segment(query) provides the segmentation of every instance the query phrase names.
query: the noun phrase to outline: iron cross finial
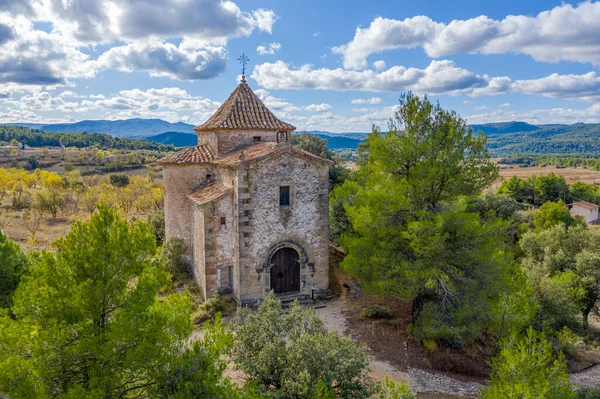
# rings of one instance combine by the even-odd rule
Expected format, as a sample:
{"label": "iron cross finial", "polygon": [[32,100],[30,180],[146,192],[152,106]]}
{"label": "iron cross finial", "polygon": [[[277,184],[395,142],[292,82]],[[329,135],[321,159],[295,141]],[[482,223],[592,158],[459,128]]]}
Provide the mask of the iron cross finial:
{"label": "iron cross finial", "polygon": [[246,53],[241,53],[243,54],[236,59],[239,61],[242,66],[242,76],[245,77],[245,72],[247,63],[251,60],[244,54]]}

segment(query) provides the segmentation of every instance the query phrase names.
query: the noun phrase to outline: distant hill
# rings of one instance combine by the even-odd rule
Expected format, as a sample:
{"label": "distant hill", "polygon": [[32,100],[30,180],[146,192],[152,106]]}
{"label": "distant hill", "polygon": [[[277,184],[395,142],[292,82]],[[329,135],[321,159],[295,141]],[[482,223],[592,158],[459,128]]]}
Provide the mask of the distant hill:
{"label": "distant hill", "polygon": [[6,125],[21,126],[51,132],[86,132],[90,133],[94,132],[105,133],[120,137],[142,137],[151,136],[167,132],[193,132],[194,125],[181,122],[172,123],[159,119],[149,119],[133,118],[135,119],[117,120],[86,120],[74,123],[56,124],[40,124],[16,123],[4,124]]}
{"label": "distant hill", "polygon": [[175,146],[180,147],[194,146],[198,144],[198,138],[197,134],[184,133],[178,132],[166,132],[158,135],[152,136],[144,137],[144,139],[150,141],[165,144],[170,144]]}
{"label": "distant hill", "polygon": [[[500,156],[518,154],[575,154],[600,156],[600,124],[589,124],[579,123],[571,125],[556,124],[534,125],[524,122],[507,122],[471,125],[475,131],[482,130],[488,137],[488,146],[493,155]],[[64,124],[42,124],[16,123],[6,124],[38,129],[48,132],[94,132],[105,133],[119,137],[148,139],[157,143],[171,144],[179,147],[183,146],[196,145],[196,136],[193,132],[193,125],[181,122],[172,123],[159,119],[137,119],[122,120],[85,120],[80,122]],[[358,145],[368,134],[363,132],[334,133],[325,131],[310,131],[328,140],[328,147],[332,149],[348,148],[356,149]]]}

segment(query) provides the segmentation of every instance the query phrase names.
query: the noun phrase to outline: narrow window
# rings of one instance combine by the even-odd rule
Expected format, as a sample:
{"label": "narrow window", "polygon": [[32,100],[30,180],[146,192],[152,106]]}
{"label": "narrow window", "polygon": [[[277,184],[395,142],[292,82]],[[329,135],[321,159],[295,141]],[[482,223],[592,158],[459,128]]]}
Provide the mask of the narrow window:
{"label": "narrow window", "polygon": [[254,136],[253,139],[254,142],[260,142],[261,140],[261,136]]}
{"label": "narrow window", "polygon": [[288,140],[287,132],[285,131],[278,131],[277,135],[278,141],[279,142],[287,142]]}
{"label": "narrow window", "polygon": [[220,220],[220,224],[222,225],[226,225],[226,217],[221,217]]}
{"label": "narrow window", "polygon": [[290,204],[290,187],[288,186],[281,186],[280,189],[280,206],[289,206]]}

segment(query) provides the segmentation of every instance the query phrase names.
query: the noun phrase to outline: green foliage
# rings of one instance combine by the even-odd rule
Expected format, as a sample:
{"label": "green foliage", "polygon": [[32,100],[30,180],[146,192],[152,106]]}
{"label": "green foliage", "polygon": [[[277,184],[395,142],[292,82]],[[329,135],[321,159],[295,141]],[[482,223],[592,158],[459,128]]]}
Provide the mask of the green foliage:
{"label": "green foliage", "polygon": [[596,229],[587,229],[583,226],[577,226],[566,228],[564,224],[560,224],[538,232],[528,232],[521,238],[520,245],[523,252],[522,267],[532,285],[541,304],[537,320],[541,327],[548,326],[559,331],[563,326],[575,327],[582,320],[584,329],[588,324],[588,315],[600,297],[600,291],[598,284],[600,277],[600,232]]}
{"label": "green foliage", "polygon": [[342,236],[352,230],[352,224],[347,214],[346,207],[352,203],[355,199],[357,194],[361,188],[359,184],[348,179],[344,184],[334,188],[329,198],[329,212],[330,234],[330,240],[336,244],[340,245]]}
{"label": "green foliage", "polygon": [[396,382],[390,379],[388,375],[386,375],[385,380],[381,384],[381,390],[378,397],[380,399],[417,399],[417,395],[413,393],[403,380],[399,383]]}
{"label": "green foliage", "polygon": [[165,239],[165,219],[164,212],[164,211],[151,213],[148,217],[148,223],[154,232],[156,240],[157,246],[161,246]]}
{"label": "green foliage", "polygon": [[383,305],[379,305],[370,305],[366,307],[361,311],[360,318],[361,319],[369,318],[374,319],[382,319],[391,318],[393,315],[392,310],[388,307]]}
{"label": "green foliage", "polygon": [[[271,398],[304,398],[308,399],[316,397],[353,398],[369,398],[375,391],[375,385],[368,375],[369,358],[366,348],[357,346],[348,338],[342,338],[335,332],[328,332],[323,322],[315,313],[313,309],[304,309],[296,301],[287,313],[283,311],[280,302],[271,291],[256,313],[247,308],[239,309],[231,324],[235,337],[232,358],[236,363],[236,367],[243,372],[247,381],[254,383],[262,394]],[[318,396],[318,391],[322,392],[322,396]]]}
{"label": "green foliage", "polygon": [[173,368],[177,369],[180,361],[200,361],[190,354],[179,357],[187,346],[188,337],[193,328],[189,320],[190,300],[186,295],[163,296],[159,301],[156,293],[169,282],[165,266],[155,256],[156,248],[154,235],[146,223],[130,224],[119,217],[117,212],[102,205],[87,223],[76,222],[68,235],[55,241],[55,253],[45,252],[33,255],[30,272],[22,281],[13,298],[15,319],[0,318],[0,391],[12,397],[38,398],[51,397],[69,398],[146,397],[156,384],[167,379]]}
{"label": "green foliage", "polygon": [[512,198],[517,202],[537,205],[541,205],[547,202],[566,201],[570,201],[572,196],[565,179],[562,175],[555,175],[552,171],[546,175],[530,175],[525,181],[516,176],[512,176],[510,179],[503,181],[497,191],[497,194],[503,194]]}
{"label": "green foliage", "polygon": [[492,379],[489,387],[481,392],[479,398],[484,399],[515,399],[528,398],[561,399],[572,399],[577,398],[570,384],[565,362],[560,354],[557,359],[553,352],[552,346],[545,338],[543,334],[529,328],[526,336],[507,341],[499,354],[492,362]]}
{"label": "green foliage", "polygon": [[191,278],[192,276],[191,264],[186,257],[187,247],[181,238],[173,236],[166,241],[163,246],[162,257],[168,270],[176,279],[183,280]]}
{"label": "green foliage", "polygon": [[562,223],[566,226],[585,225],[585,222],[580,218],[573,218],[569,210],[561,200],[557,202],[545,202],[534,215],[534,224],[537,230],[542,230],[547,229]]}
{"label": "green foliage", "polygon": [[583,389],[578,389],[576,392],[576,398],[581,399],[600,399],[600,388],[581,388]]}
{"label": "green foliage", "polygon": [[468,210],[479,213],[482,218],[499,218],[507,220],[515,217],[518,211],[523,209],[524,207],[512,197],[504,194],[489,194],[473,198],[468,205]]}
{"label": "green foliage", "polygon": [[596,204],[600,204],[600,188],[594,184],[588,184],[581,182],[576,182],[570,186],[570,190],[572,198],[576,201],[585,201]]}
{"label": "green foliage", "polygon": [[[340,208],[345,210],[353,229],[343,235],[342,242],[346,255],[341,267],[358,278],[367,290],[413,300],[413,333],[422,339],[441,339],[456,347],[471,342],[491,330],[499,335],[503,320],[520,321],[518,317],[506,317],[507,309],[502,309],[504,294],[510,289],[515,271],[509,264],[510,254],[505,251],[508,223],[491,216],[483,221],[479,213],[468,212],[464,196],[477,195],[498,176],[497,166],[490,160],[483,135],[475,136],[461,118],[409,93],[403,101],[389,132],[383,136],[376,129],[360,148],[360,169],[352,181],[335,190],[330,206],[341,214]],[[504,215],[514,211],[501,200],[486,205],[491,210],[496,207]],[[503,326],[508,330],[520,326]],[[344,220],[337,215],[337,223]]]}
{"label": "green foliage", "polygon": [[130,184],[129,183],[129,176],[125,174],[111,174],[109,180],[111,185],[112,185],[116,187],[125,187]]}
{"label": "green foliage", "polygon": [[12,295],[17,288],[21,279],[28,269],[28,260],[18,245],[10,240],[1,230],[0,233],[0,308],[7,308],[11,307],[12,301]]}
{"label": "green foliage", "polygon": [[63,170],[66,172],[70,172],[74,170],[74,164],[73,166],[72,162],[65,161],[63,164]]}

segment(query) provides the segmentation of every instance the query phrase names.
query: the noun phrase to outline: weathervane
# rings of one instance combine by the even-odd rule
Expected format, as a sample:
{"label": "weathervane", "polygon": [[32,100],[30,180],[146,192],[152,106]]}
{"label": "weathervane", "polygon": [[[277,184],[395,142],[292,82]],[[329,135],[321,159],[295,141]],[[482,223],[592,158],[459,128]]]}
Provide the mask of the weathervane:
{"label": "weathervane", "polygon": [[242,66],[242,82],[245,82],[245,72],[247,63],[251,60],[244,54],[246,53],[241,53],[243,54],[236,59],[240,62],[240,63]]}

